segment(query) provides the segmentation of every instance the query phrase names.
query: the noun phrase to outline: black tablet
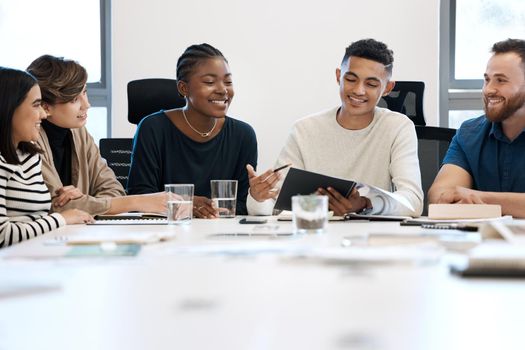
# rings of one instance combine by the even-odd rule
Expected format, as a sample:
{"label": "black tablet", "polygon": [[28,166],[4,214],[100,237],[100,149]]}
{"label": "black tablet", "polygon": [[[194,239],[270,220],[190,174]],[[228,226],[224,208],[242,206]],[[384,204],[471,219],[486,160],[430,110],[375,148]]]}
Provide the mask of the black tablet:
{"label": "black tablet", "polygon": [[318,188],[323,188],[332,187],[342,195],[347,197],[355,186],[356,182],[349,180],[328,176],[321,174],[294,168],[290,168],[281,188],[280,192],[275,204],[274,209],[283,210],[291,210],[291,197],[295,195],[308,195],[316,192]]}

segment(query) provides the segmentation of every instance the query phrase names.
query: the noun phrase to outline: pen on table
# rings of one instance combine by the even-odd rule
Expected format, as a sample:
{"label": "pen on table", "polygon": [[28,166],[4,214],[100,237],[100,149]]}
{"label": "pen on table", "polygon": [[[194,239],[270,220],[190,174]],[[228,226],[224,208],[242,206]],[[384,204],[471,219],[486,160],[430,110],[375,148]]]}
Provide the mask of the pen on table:
{"label": "pen on table", "polygon": [[469,225],[453,223],[443,224],[445,223],[437,223],[433,224],[422,224],[421,227],[425,229],[437,229],[452,230],[456,230],[473,232],[477,232],[478,230],[478,226],[474,225]]}
{"label": "pen on table", "polygon": [[273,170],[274,173],[279,172],[279,171],[291,166],[292,164],[290,163],[285,165],[284,165]]}

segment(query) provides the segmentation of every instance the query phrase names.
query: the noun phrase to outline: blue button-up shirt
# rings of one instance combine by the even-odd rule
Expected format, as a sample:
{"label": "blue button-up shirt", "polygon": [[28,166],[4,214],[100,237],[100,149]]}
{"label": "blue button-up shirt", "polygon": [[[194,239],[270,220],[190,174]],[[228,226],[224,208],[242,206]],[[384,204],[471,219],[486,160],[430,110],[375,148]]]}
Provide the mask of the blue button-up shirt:
{"label": "blue button-up shirt", "polygon": [[482,191],[505,192],[525,192],[525,132],[521,132],[518,137],[511,141],[504,135],[501,123],[493,123],[487,120],[484,116],[468,120],[463,123],[453,139],[442,164],[454,164],[466,170],[473,177],[473,188]]}

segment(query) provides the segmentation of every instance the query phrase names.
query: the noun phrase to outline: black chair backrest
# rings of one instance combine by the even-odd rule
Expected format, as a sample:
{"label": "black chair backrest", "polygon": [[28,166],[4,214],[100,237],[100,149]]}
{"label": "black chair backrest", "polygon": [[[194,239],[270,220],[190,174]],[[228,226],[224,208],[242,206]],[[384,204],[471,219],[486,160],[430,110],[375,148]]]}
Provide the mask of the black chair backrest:
{"label": "black chair backrest", "polygon": [[128,138],[107,138],[103,139],[100,139],[99,147],[101,156],[106,159],[108,165],[115,173],[117,179],[123,186],[126,190],[131,161],[132,145],[134,139]]}
{"label": "black chair backrest", "polygon": [[446,154],[450,143],[456,132],[456,129],[443,128],[427,126],[415,126],[418,139],[418,156],[421,173],[422,187],[425,197],[425,203],[423,215],[427,215],[428,211],[428,202],[427,193],[441,167],[441,163]]}
{"label": "black chair backrest", "polygon": [[423,109],[423,100],[425,84],[420,81],[396,81],[395,86],[389,95],[382,98],[382,100],[378,105],[406,115],[413,121],[415,125],[426,125]]}
{"label": "black chair backrest", "polygon": [[151,78],[153,79],[143,79],[130,81],[127,86],[128,106],[128,121],[133,124],[137,124],[146,116],[162,109],[166,110],[170,109],[183,107],[185,104],[185,99],[178,94],[177,85],[177,81],[173,79]]}

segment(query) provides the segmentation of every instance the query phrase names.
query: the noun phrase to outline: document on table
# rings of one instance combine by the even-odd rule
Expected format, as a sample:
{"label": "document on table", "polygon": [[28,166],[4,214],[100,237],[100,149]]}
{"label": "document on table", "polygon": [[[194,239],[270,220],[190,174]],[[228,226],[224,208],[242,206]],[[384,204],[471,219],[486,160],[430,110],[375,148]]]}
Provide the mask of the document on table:
{"label": "document on table", "polygon": [[451,272],[467,277],[525,277],[525,246],[509,244],[502,241],[493,241],[484,243],[473,249],[467,254],[462,257],[452,260],[450,263]]}
{"label": "document on table", "polygon": [[369,246],[340,248],[342,247],[312,249],[298,256],[300,257],[317,260],[327,263],[334,264],[374,263],[382,264],[401,263],[437,263],[446,250],[435,242],[422,242],[419,244],[415,244],[403,246]]}
{"label": "document on table", "polygon": [[487,238],[502,238],[510,243],[515,244],[520,244],[525,245],[525,220],[515,220],[511,221],[493,221],[483,226],[481,230],[484,237]]}
{"label": "document on table", "polygon": [[67,257],[105,257],[128,256],[136,256],[139,252],[141,248],[141,244],[128,244],[102,243],[104,244],[90,245],[80,245],[72,247],[65,255]]}
{"label": "document on table", "polygon": [[94,245],[107,243],[124,244],[147,244],[154,243],[171,239],[175,237],[175,232],[138,232],[118,233],[104,232],[102,233],[84,233],[80,234],[54,237],[46,241],[46,244],[86,245]]}
{"label": "document on table", "polygon": [[482,224],[486,223],[499,221],[504,222],[512,221],[512,216],[504,216],[495,218],[469,219],[430,219],[427,217],[422,217],[411,219],[406,221],[406,223],[411,224],[420,225],[425,224],[444,223],[473,223],[473,224],[477,223]]}
{"label": "document on table", "polygon": [[237,230],[226,232],[221,232],[209,234],[208,238],[214,239],[221,238],[271,238],[269,239],[275,238],[298,237],[290,230],[288,226],[281,227],[283,226],[276,224],[261,224],[253,226],[249,229],[242,227]]}
{"label": "document on table", "polygon": [[309,249],[308,247],[300,246],[291,246],[286,242],[281,240],[275,241],[271,240],[259,241],[261,240],[252,241],[226,240],[221,243],[214,242],[209,244],[203,244],[173,247],[173,246],[168,247],[163,252],[164,254],[173,255],[171,254],[180,255],[208,255],[231,256],[254,256],[262,254],[286,254],[286,255]]}
{"label": "document on table", "polygon": [[[291,216],[293,215],[291,211],[287,210],[283,210],[277,217],[278,222],[279,221],[292,221],[293,217]],[[343,221],[346,219],[342,216],[335,216],[333,211],[329,211],[328,214],[328,220],[331,221]]]}
{"label": "document on table", "polygon": [[363,183],[357,183],[356,187],[360,195],[371,199],[376,197],[377,198],[381,198],[385,203],[389,203],[390,207],[396,208],[395,212],[404,212],[409,211],[413,213],[414,209],[408,200],[404,197],[398,194],[387,191],[375,186],[370,185]]}

